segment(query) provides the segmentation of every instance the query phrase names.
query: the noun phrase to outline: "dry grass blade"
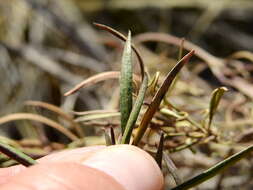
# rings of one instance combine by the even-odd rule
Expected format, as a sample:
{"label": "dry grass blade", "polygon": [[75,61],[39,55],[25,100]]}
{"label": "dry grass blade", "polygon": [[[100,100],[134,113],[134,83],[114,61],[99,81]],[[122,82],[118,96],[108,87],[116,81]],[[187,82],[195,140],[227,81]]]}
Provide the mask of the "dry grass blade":
{"label": "dry grass blade", "polygon": [[84,137],[84,135],[83,131],[80,127],[76,122],[74,122],[73,118],[62,110],[60,107],[47,103],[39,101],[27,101],[26,100],[25,105],[34,106],[38,106],[49,110],[58,114],[63,118],[71,123],[71,124],[75,129],[77,133],[78,133],[80,137]]}
{"label": "dry grass blade", "polygon": [[[102,24],[96,23],[92,23],[96,26],[101,29],[109,32],[120,39],[124,41],[128,40],[127,39],[124,35],[112,28],[108,26]],[[142,58],[139,52],[133,44],[131,44],[131,46],[137,57],[139,62],[141,72],[142,80],[144,77],[144,71],[145,73],[144,63]]]}
{"label": "dry grass blade", "polygon": [[121,143],[124,144],[128,144],[130,141],[131,136],[132,132],[133,129],[139,114],[141,107],[143,104],[143,103],[145,96],[148,85],[148,79],[145,73],[142,85],[140,89],[135,103],[131,113],[127,122],[126,128],[124,133],[122,139]]}
{"label": "dry grass blade", "polygon": [[239,59],[246,59],[252,62],[253,62],[253,53],[248,51],[240,51],[233,53],[230,57],[229,55],[230,58]]}
{"label": "dry grass blade", "polygon": [[204,182],[208,180],[216,175],[221,173],[223,171],[230,166],[234,165],[237,162],[249,155],[253,150],[253,145],[231,156],[224,160],[212,167],[202,173],[191,179],[172,189],[173,190],[185,190],[195,186]]}
{"label": "dry grass blade", "polygon": [[[155,33],[150,32],[141,34],[135,36],[133,40],[137,43],[141,43],[145,42],[152,41],[162,42],[175,45],[179,47],[181,46],[182,40],[179,38],[168,34],[162,33]],[[205,50],[198,46],[186,40],[184,40],[184,49],[191,51],[193,48],[195,51],[195,55],[206,62],[211,68],[212,69],[215,67],[222,67],[224,64],[223,60],[214,56]]]}
{"label": "dry grass blade", "polygon": [[0,152],[1,152],[9,157],[14,160],[23,165],[28,167],[29,166],[33,165],[37,163],[35,160],[23,153],[19,150],[8,145],[2,142],[0,142]]}
{"label": "dry grass blade", "polygon": [[160,72],[156,72],[155,76],[153,77],[149,85],[148,86],[149,90],[150,88],[151,93],[155,93],[155,92],[158,82],[160,74]]}
{"label": "dry grass blade", "polygon": [[31,120],[38,121],[47,125],[59,131],[65,135],[70,139],[73,140],[73,141],[78,139],[78,137],[61,125],[52,120],[42,116],[34,114],[26,113],[16,113],[14,114],[10,114],[6,116],[4,116],[0,118],[0,125],[11,121],[22,120],[27,120],[25,119]]}
{"label": "dry grass blade", "polygon": [[[64,96],[68,96],[76,92],[82,88],[84,88],[95,84],[99,82],[104,81],[108,79],[118,79],[120,76],[120,72],[118,71],[110,71],[106,72],[100,73],[89,78],[76,85],[75,87],[64,94]],[[135,81],[139,82],[140,80],[138,76],[137,75],[133,75]]]}
{"label": "dry grass blade", "polygon": [[74,120],[77,122],[82,122],[91,120],[102,119],[114,117],[119,117],[121,115],[119,111],[118,113],[116,110],[116,112],[98,113],[90,114],[79,117]]}
{"label": "dry grass blade", "polygon": [[183,57],[174,67],[168,74],[162,84],[158,91],[157,91],[150,104],[148,108],[143,117],[139,127],[138,128],[136,135],[133,142],[134,145],[138,145],[148,126],[148,125],[152,118],[155,113],[159,107],[160,104],[168,89],[172,83],[177,74],[181,69],[189,60],[193,55],[194,54],[194,50],[192,50],[192,51]]}
{"label": "dry grass blade", "polygon": [[129,31],[128,37],[125,45],[122,57],[120,83],[120,103],[121,123],[121,131],[123,135],[132,109],[132,101],[133,103],[132,96],[133,89],[132,82],[132,69],[133,71],[132,64],[131,37],[131,32]]}
{"label": "dry grass blade", "polygon": [[88,115],[100,114],[111,113],[115,113],[119,111],[117,110],[93,110],[89,111],[77,112],[73,111],[74,114],[77,115],[83,116]]}

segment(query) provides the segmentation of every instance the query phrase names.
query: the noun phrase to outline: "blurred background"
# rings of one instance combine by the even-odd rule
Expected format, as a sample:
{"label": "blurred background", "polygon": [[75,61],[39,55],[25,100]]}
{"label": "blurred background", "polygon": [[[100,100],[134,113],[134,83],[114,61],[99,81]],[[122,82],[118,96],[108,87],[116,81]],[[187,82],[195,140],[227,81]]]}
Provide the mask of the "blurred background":
{"label": "blurred background", "polygon": [[[168,98],[178,109],[187,113],[200,124],[209,105],[212,91],[217,87],[226,86],[229,90],[221,101],[213,126],[218,135],[218,140],[209,139],[196,145],[194,150],[187,149],[172,154],[171,157],[177,167],[182,178],[187,179],[210,167],[224,158],[253,143],[253,84],[253,34],[253,0],[247,0],[142,0],[9,0],[0,2],[0,125],[1,139],[8,143],[21,148],[24,152],[36,158],[43,156],[53,151],[60,149],[85,145],[104,144],[104,130],[109,126],[118,126],[119,122],[116,114],[111,118],[100,120],[96,116],[87,118],[80,123],[82,130],[86,137],[81,141],[73,142],[56,130],[47,126],[46,118],[54,121],[67,128],[71,127],[64,119],[65,113],[71,122],[76,117],[73,111],[78,112],[96,110],[118,110],[119,86],[117,80],[109,80],[86,88],[73,95],[67,97],[63,94],[88,77],[106,71],[120,71],[120,65],[123,43],[112,35],[94,26],[94,22],[107,25],[125,34],[131,29],[133,41],[140,51],[151,77],[160,72],[159,82],[177,61],[181,42],[185,38],[183,55],[192,49],[196,49],[196,55],[182,72],[177,83],[169,93]],[[253,161],[252,156],[232,167],[224,173],[201,185],[197,189],[253,189]],[[165,147],[169,149],[177,147],[181,139],[171,137]],[[15,163],[1,155],[1,166],[5,167]],[[174,181],[170,175],[166,175],[166,182],[168,186],[175,186]],[[57,106],[56,114],[51,112],[50,105]],[[151,139],[150,146],[157,146],[156,141]],[[135,73],[140,74],[139,69],[136,63]],[[175,122],[179,125],[187,125],[179,122]],[[36,119],[35,115],[44,116]],[[20,113],[29,115],[14,115]],[[42,123],[29,120],[43,121]],[[138,61],[134,58],[134,63]]]}

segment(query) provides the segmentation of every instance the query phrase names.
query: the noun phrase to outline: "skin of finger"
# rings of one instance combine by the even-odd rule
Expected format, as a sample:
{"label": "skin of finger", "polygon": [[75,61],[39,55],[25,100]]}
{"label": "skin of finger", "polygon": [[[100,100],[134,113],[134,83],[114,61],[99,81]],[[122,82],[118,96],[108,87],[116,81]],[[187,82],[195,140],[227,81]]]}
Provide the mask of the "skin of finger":
{"label": "skin of finger", "polygon": [[[65,151],[53,154],[40,159],[39,163],[51,163],[49,162],[57,163],[62,161],[66,161],[80,163],[97,169],[109,175],[128,190],[158,190],[162,189],[163,185],[163,178],[160,170],[153,158],[148,154],[140,149],[136,147],[128,145],[115,145],[117,146],[103,147],[98,147],[82,148]],[[22,168],[19,172],[23,170],[23,166]]]}
{"label": "skin of finger", "polygon": [[33,166],[28,169],[21,172],[17,175],[11,178],[8,183],[6,183],[0,187],[0,190],[60,190],[91,190],[89,189],[98,190],[102,190],[106,189],[111,190],[126,190],[117,181],[110,176],[98,170],[81,164],[75,163],[65,162],[67,163],[62,162],[60,163],[44,163]]}
{"label": "skin of finger", "polygon": [[[38,160],[36,160],[40,163],[47,163],[63,161],[67,162],[68,161],[72,162],[81,163],[82,161],[90,156],[91,156],[98,151],[105,148],[105,146],[92,146],[90,147],[78,148],[70,150],[66,150],[59,152],[53,153]],[[27,168],[21,165],[16,165],[18,166],[7,167],[9,168],[4,168],[0,169],[0,185],[1,185],[7,182],[12,177],[16,175],[22,171],[26,169]]]}
{"label": "skin of finger", "polygon": [[115,146],[110,146],[97,152],[97,153],[88,158],[83,160],[83,164],[95,168],[104,172],[111,176],[123,186],[128,190],[158,190],[163,189],[164,184],[164,180],[163,176],[159,167],[153,158],[149,154],[135,146],[125,145],[119,145]]}

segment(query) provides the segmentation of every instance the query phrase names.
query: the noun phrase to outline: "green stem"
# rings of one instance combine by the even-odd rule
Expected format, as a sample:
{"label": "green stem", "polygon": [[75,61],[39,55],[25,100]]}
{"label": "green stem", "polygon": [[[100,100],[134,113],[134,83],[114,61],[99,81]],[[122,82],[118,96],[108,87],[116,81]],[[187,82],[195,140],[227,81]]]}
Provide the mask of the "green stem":
{"label": "green stem", "polygon": [[23,165],[28,167],[29,166],[33,165],[37,163],[35,160],[23,153],[19,150],[8,145],[4,143],[0,142],[0,152],[1,152],[9,157],[14,160]]}
{"label": "green stem", "polygon": [[172,189],[173,190],[185,190],[195,186],[204,182],[211,178],[220,173],[228,167],[233,165],[240,160],[245,157],[252,151],[253,151],[253,145],[252,145],[247,148],[231,156],[224,160],[212,167],[202,173],[191,179]]}

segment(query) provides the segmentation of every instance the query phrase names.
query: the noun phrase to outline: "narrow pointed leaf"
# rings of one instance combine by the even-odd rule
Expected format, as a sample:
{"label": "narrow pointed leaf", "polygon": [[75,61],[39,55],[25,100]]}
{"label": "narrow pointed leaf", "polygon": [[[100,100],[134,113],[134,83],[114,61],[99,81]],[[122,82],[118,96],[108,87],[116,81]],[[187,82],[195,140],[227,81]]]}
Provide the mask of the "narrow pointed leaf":
{"label": "narrow pointed leaf", "polygon": [[182,184],[182,180],[178,173],[178,169],[177,168],[173,162],[170,158],[169,155],[168,155],[165,153],[163,153],[163,159],[166,165],[169,172],[172,176],[176,184],[178,185]]}
{"label": "narrow pointed leaf", "polygon": [[204,182],[218,174],[219,174],[224,170],[230,166],[234,165],[237,162],[249,155],[253,150],[253,145],[231,156],[224,160],[212,167],[202,173],[191,179],[172,189],[173,190],[185,190],[195,186]]}
{"label": "narrow pointed leaf", "polygon": [[225,87],[221,87],[216,89],[212,92],[212,95],[209,107],[209,119],[208,128],[210,128],[213,118],[214,115],[216,111],[218,106],[221,99],[221,98],[226,91],[227,91],[229,90]]}
{"label": "narrow pointed leaf", "polygon": [[115,135],[113,127],[111,127],[110,130],[111,139],[112,145],[115,145],[116,143]]}
{"label": "narrow pointed leaf", "polygon": [[116,143],[114,131],[113,127],[109,127],[111,128],[105,128],[104,133],[105,131],[105,138],[106,146],[115,145]]}
{"label": "narrow pointed leaf", "polygon": [[1,152],[6,155],[12,159],[25,166],[29,166],[33,165],[37,163],[35,160],[23,153],[19,150],[6,144],[2,142],[0,142],[0,152]]}
{"label": "narrow pointed leaf", "polygon": [[130,114],[132,109],[132,93],[133,89],[132,84],[132,65],[131,46],[131,34],[129,30],[128,38],[125,45],[122,58],[121,72],[120,83],[120,104],[121,122],[121,126],[122,134],[124,134],[125,128]]}
{"label": "narrow pointed leaf", "polygon": [[155,159],[159,167],[162,169],[163,152],[164,139],[164,135],[162,132],[162,135],[161,135],[157,151]]}
{"label": "narrow pointed leaf", "polygon": [[128,120],[127,123],[122,139],[121,143],[124,144],[129,144],[132,132],[132,131],[134,127],[140,111],[143,104],[144,98],[145,98],[145,94],[148,86],[148,79],[146,74],[145,73],[144,78],[141,87],[138,94],[137,98],[130,115]]}
{"label": "narrow pointed leaf", "polygon": [[150,84],[148,86],[148,90],[149,88],[151,93],[155,93],[155,92],[157,85],[160,74],[160,72],[156,72],[155,76],[152,78]]}
{"label": "narrow pointed leaf", "polygon": [[161,86],[156,93],[151,102],[148,108],[143,117],[133,142],[134,145],[138,145],[138,144],[143,136],[147,128],[149,123],[157,110],[158,109],[161,102],[171,84],[172,84],[173,80],[184,65],[187,63],[194,53],[194,50],[193,50],[190,52],[181,59],[168,74],[163,82]]}

